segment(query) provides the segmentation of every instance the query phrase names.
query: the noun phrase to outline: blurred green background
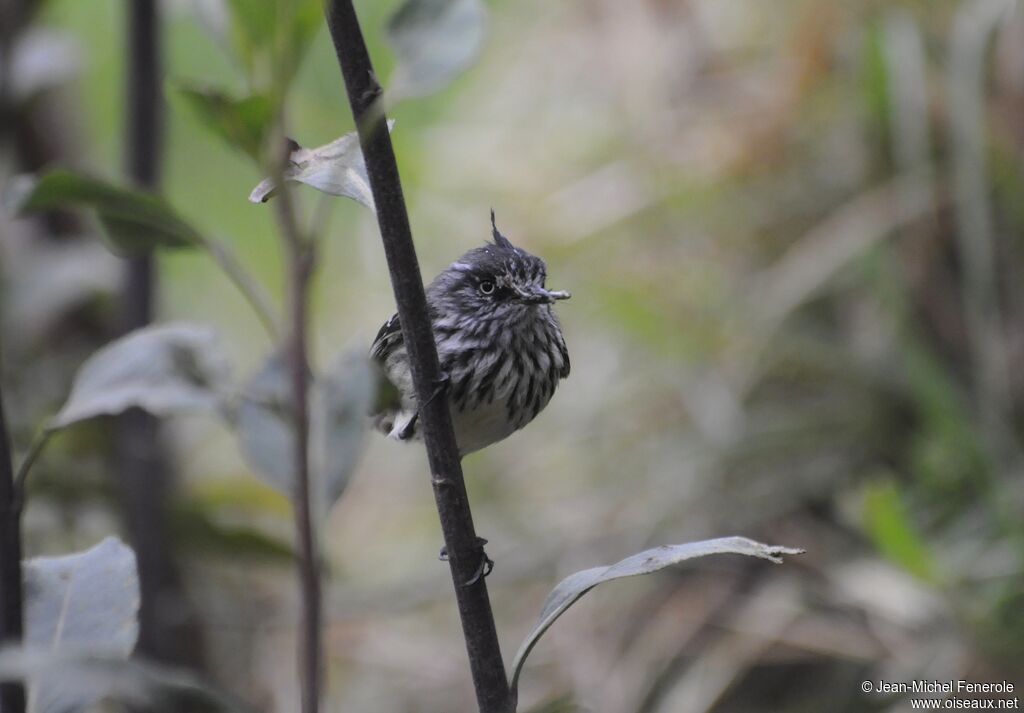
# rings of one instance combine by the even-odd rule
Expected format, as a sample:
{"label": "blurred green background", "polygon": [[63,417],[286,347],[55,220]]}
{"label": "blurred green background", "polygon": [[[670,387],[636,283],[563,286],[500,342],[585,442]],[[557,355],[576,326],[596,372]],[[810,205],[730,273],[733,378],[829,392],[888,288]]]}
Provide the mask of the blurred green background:
{"label": "blurred green background", "polygon": [[[520,702],[605,713],[907,710],[905,697],[861,693],[862,680],[1024,680],[1024,287],[1024,9],[1013,1],[670,0],[490,3],[489,37],[478,63],[446,90],[396,106],[393,136],[425,278],[488,238],[491,206],[504,234],[548,261],[549,286],[574,293],[558,310],[574,364],[572,375],[532,426],[464,462],[477,525],[498,565],[489,580],[504,654],[509,658],[532,625],[547,591],[565,574],[660,544],[737,534],[809,550],[783,566],[723,558],[606,586],[577,604],[537,647],[523,678]],[[358,472],[326,525],[329,711],[446,713],[473,709],[473,695],[447,568],[435,560],[441,540],[422,449],[373,437]],[[202,629],[206,675],[262,711],[290,711],[297,699],[294,668],[296,610],[289,504],[249,473],[226,429],[199,417],[170,423],[173,459],[182,476],[173,538]],[[77,365],[108,336],[119,270],[87,220],[63,237],[4,213],[1,226],[3,377],[17,446],[61,403]],[[249,160],[208,133],[174,90],[183,81],[243,91],[242,75],[217,31],[228,18],[217,2],[165,1],[167,97],[164,193],[185,217],[225,241],[278,297],[284,278],[272,209],[245,200],[261,176]],[[53,81],[30,102],[38,135],[56,147],[52,161],[117,179],[122,167],[125,3],[112,0],[46,0],[32,27],[59,37],[71,60],[42,65]],[[394,306],[374,217],[354,202],[327,199],[332,210],[314,296],[314,354],[322,366],[347,346],[368,344]],[[117,526],[117,504],[108,491],[103,424],[62,434],[40,465],[26,522],[30,555],[90,546]],[[171,253],[160,257],[160,319],[200,321],[218,327],[242,374],[256,368],[271,346],[245,303],[203,254]],[[305,146],[321,145],[353,128],[333,50],[323,29],[310,47],[288,99],[289,133]],[[382,80],[394,64],[382,34],[397,2],[363,2],[357,7]],[[13,149],[4,155],[2,181],[23,169]],[[300,208],[312,213],[325,199],[301,187]]]}

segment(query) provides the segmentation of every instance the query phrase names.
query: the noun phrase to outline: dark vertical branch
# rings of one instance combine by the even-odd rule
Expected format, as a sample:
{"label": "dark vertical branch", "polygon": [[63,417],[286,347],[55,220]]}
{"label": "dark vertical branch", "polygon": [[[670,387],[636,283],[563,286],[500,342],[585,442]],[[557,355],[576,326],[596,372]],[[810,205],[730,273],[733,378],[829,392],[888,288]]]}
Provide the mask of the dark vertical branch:
{"label": "dark vertical branch", "polygon": [[[201,656],[201,645],[191,609],[182,590],[180,571],[171,551],[167,505],[173,490],[173,476],[160,432],[158,420],[137,408],[124,414],[117,422],[116,453],[119,487],[124,504],[127,531],[138,558],[141,596],[139,652],[168,663],[199,666]],[[159,9],[158,0],[131,0],[128,5],[127,50],[126,64],[127,72],[126,170],[134,184],[154,191],[158,186],[161,161],[163,110]],[[128,259],[121,296],[123,332],[149,325],[154,316],[155,268],[151,255]]]}
{"label": "dark vertical branch", "polygon": [[383,120],[371,120],[380,92],[351,0],[332,0],[327,7],[327,19],[358,130],[367,168],[401,324],[421,409],[420,414],[436,502],[444,535],[480,712],[484,713],[505,712],[511,707],[507,680],[485,582],[477,574],[481,560],[447,401],[443,398],[430,398],[439,384],[439,364],[420,271],[412,237],[393,148]]}
{"label": "dark vertical branch", "polygon": [[290,193],[282,180],[278,180],[282,188],[277,204],[279,225],[286,244],[289,291],[288,299],[289,329],[287,347],[292,396],[292,411],[295,435],[293,504],[299,557],[299,575],[302,605],[302,619],[299,641],[299,664],[302,713],[317,713],[322,689],[322,644],[321,623],[322,615],[321,570],[312,512],[309,461],[309,409],[308,398],[310,375],[307,338],[309,286],[315,264],[314,246],[300,235]]}
{"label": "dark vertical branch", "polygon": [[[15,485],[11,447],[3,409],[2,386],[0,386],[0,645],[21,643],[23,631],[22,571],[21,566],[22,553],[21,542],[21,497]],[[23,684],[18,683],[0,683],[0,713],[25,713],[25,696]]]}

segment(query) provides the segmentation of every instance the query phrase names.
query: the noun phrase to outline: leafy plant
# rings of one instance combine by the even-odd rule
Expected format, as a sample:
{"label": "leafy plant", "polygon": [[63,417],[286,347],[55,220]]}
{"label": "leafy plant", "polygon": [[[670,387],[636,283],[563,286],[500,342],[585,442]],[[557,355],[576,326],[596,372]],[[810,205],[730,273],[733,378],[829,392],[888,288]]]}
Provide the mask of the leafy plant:
{"label": "leafy plant", "polygon": [[[264,289],[234,257],[157,195],[65,170],[51,171],[24,188],[16,200],[24,212],[83,207],[94,211],[112,249],[123,254],[149,254],[161,249],[193,249],[207,252],[241,291],[275,342],[258,371],[239,383],[213,329],[189,322],[140,328],[105,346],[81,366],[64,407],[48,422],[17,473],[19,490],[52,434],[90,419],[138,408],[158,417],[197,412],[216,418],[235,434],[244,458],[262,479],[289,497],[294,509],[297,571],[301,590],[300,666],[302,711],[316,713],[320,703],[322,668],[320,523],[326,510],[342,496],[360,454],[366,413],[378,386],[365,356],[343,353],[325,373],[310,363],[308,348],[309,289],[322,237],[291,195],[295,182],[358,202],[376,213],[390,268],[400,319],[410,350],[430,469],[481,713],[508,713],[516,708],[517,686],[526,657],[551,624],[591,588],[615,579],[654,572],[691,558],[731,552],[771,560],[800,551],[733,537],[648,550],[614,564],[571,574],[551,592],[537,625],[514,658],[511,686],[498,648],[496,629],[479,563],[480,554],[445,399],[429,398],[440,378],[432,332],[385,112],[388,103],[438,91],[473,63],[484,43],[486,12],[480,0],[407,0],[389,23],[388,34],[399,63],[386,91],[378,85],[351,1],[328,2],[327,17],[357,129],[311,151],[289,139],[286,96],[304,52],[320,24],[317,2],[230,0],[232,41],[249,92],[241,96],[216,87],[182,87],[178,93],[211,132],[255,161],[267,177],[250,193],[249,201],[275,209],[289,290],[282,309],[271,304]],[[122,617],[130,599],[125,570],[107,571],[105,585],[122,587],[106,595],[97,588],[95,602],[110,603],[115,622],[103,622],[109,640],[96,642],[64,623],[76,577],[98,587],[99,568],[124,564],[125,552],[106,542],[95,551],[61,563],[29,564],[29,604],[47,624],[35,627],[60,643],[68,636],[88,647],[78,658],[64,651],[49,657],[33,651],[31,629],[24,649],[0,658],[0,671],[11,678],[48,679],[59,674],[74,690],[65,701],[41,704],[44,711],[73,707],[106,693],[132,702],[141,689],[196,690],[229,709],[235,704],[189,679],[180,680],[139,663],[117,664],[134,642],[134,620]],[[54,584],[33,585],[31,577],[48,577],[50,571],[72,572],[61,601]],[[776,301],[782,314],[793,307],[786,295]]]}

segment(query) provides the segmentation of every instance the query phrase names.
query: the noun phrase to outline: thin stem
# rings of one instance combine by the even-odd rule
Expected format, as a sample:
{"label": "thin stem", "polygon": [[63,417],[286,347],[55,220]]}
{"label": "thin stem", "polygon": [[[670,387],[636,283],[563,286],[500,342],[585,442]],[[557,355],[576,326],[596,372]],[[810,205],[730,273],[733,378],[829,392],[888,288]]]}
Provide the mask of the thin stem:
{"label": "thin stem", "polygon": [[513,708],[484,577],[478,576],[482,556],[473,524],[447,399],[431,397],[440,382],[440,369],[421,276],[393,149],[383,114],[373,108],[381,93],[351,0],[332,0],[327,6],[327,20],[359,134],[372,192],[418,401],[435,498],[449,558],[450,567],[480,713],[506,713]]}
{"label": "thin stem", "polygon": [[[22,584],[21,509],[13,472],[11,447],[3,410],[2,391],[0,386],[0,645],[17,645],[21,643],[23,632],[23,597]],[[25,693],[23,683],[0,683],[0,713],[25,713]]]}
{"label": "thin stem", "polygon": [[325,234],[329,228],[330,222],[335,204],[333,196],[326,195],[322,195],[318,197],[311,219],[309,222],[308,236],[315,244],[319,244],[324,238]]}
{"label": "thin stem", "polygon": [[[139,409],[130,409],[117,418],[114,448],[117,494],[121,502],[126,533],[136,554],[141,594],[138,653],[162,662],[201,668],[203,663],[201,628],[183,587],[181,570],[171,545],[168,502],[173,496],[176,480],[173,461],[163,439],[159,419]],[[131,0],[127,5],[124,153],[126,174],[134,185],[150,192],[159,189],[164,141],[164,112],[161,4],[158,0]],[[153,255],[142,255],[127,259],[121,296],[121,331],[128,332],[152,323],[156,310],[158,269]]]}
{"label": "thin stem", "polygon": [[15,477],[15,497],[18,499],[19,507],[23,499],[28,475],[32,467],[52,436],[56,431],[49,428],[45,428],[38,432],[31,443],[27,452],[17,470]]}
{"label": "thin stem", "polygon": [[307,341],[309,287],[315,262],[315,254],[311,245],[300,233],[290,190],[280,179],[280,197],[276,203],[278,221],[286,248],[289,277],[288,311],[291,323],[287,343],[292,392],[292,406],[295,434],[295,476],[293,500],[299,552],[299,576],[302,600],[302,620],[300,638],[301,713],[314,713],[318,711],[322,680],[322,644],[321,629],[322,611],[321,573],[312,513],[308,446],[309,442],[309,419],[308,398],[310,374]]}
{"label": "thin stem", "polygon": [[203,243],[218,266],[236,287],[249,304],[272,340],[276,342],[280,336],[280,331],[272,302],[264,288],[244,266],[226,244],[213,239],[204,238]]}

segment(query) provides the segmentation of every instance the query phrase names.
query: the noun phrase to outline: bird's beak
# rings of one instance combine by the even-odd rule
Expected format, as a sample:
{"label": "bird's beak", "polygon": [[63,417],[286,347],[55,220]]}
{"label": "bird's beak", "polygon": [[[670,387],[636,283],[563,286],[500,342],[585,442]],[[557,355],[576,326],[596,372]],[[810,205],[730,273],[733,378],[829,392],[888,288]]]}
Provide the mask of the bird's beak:
{"label": "bird's beak", "polygon": [[554,291],[548,290],[542,287],[533,287],[528,290],[520,293],[523,301],[529,304],[550,304],[558,300],[570,299],[571,295],[568,291]]}

